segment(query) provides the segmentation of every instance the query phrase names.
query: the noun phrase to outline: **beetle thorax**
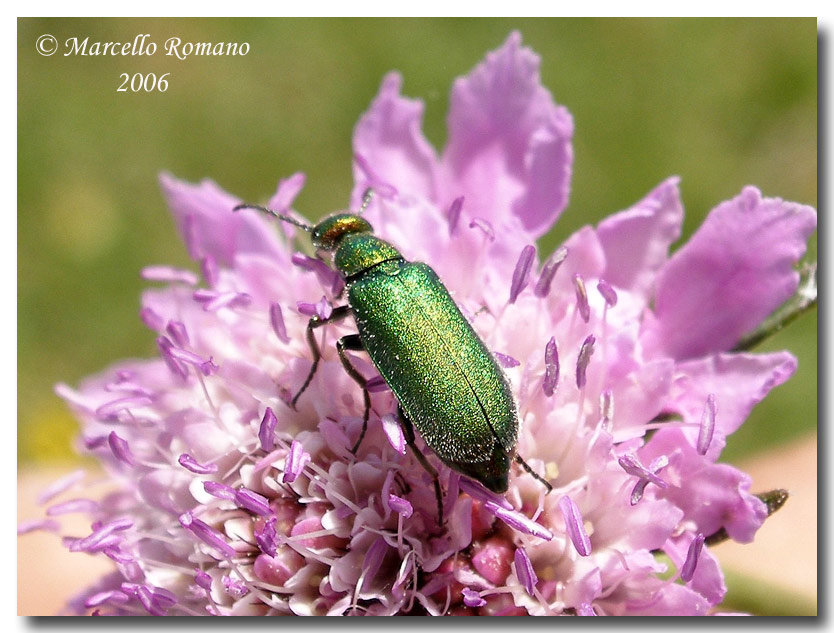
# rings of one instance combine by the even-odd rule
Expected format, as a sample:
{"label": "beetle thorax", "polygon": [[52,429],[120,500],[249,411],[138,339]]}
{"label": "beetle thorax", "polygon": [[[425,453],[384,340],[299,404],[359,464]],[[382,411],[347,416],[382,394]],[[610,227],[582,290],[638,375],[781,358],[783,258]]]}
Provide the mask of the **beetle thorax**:
{"label": "beetle thorax", "polygon": [[334,263],[337,269],[347,277],[367,270],[383,262],[402,258],[400,252],[390,244],[369,233],[353,233],[344,237],[339,244],[334,257]]}

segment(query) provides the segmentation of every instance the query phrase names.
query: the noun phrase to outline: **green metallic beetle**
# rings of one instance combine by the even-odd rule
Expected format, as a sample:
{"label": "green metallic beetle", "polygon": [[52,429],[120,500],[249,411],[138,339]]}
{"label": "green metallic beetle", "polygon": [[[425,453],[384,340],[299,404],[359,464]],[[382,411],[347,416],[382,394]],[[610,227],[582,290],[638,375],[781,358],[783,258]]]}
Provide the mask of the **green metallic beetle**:
{"label": "green metallic beetle", "polygon": [[[359,335],[348,335],[337,341],[338,354],[348,374],[364,389],[365,409],[362,432],[352,451],[356,452],[365,434],[371,404],[366,380],[352,365],[344,350],[365,350],[399,402],[400,421],[406,440],[423,467],[433,476],[438,499],[439,517],[442,523],[441,495],[437,472],[414,445],[413,423],[428,446],[449,467],[477,481],[496,494],[507,491],[510,460],[514,459],[549,488],[515,453],[518,430],[517,409],[508,380],[495,359],[468,322],[434,271],[427,264],[406,261],[396,247],[373,235],[373,227],[358,214],[343,213],[331,215],[312,227],[261,206],[245,204],[235,207],[258,209],[310,232],[313,245],[317,249],[334,252],[333,263],[345,279],[349,305],[334,308],[327,320],[314,315],[308,323],[307,336],[314,360],[306,380],[291,402],[293,407],[314,376],[321,355],[313,330],[353,314]],[[372,193],[367,191],[359,214],[367,207]]]}

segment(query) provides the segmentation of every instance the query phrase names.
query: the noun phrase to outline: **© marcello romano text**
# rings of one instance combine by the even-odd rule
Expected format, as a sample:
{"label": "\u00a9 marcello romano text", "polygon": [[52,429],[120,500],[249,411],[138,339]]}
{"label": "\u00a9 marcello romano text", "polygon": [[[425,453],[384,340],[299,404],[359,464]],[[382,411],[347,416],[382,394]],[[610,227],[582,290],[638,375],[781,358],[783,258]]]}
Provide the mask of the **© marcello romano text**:
{"label": "\u00a9 marcello romano text", "polygon": [[251,48],[248,42],[200,42],[184,41],[178,37],[168,37],[160,49],[157,43],[150,39],[150,34],[139,34],[131,41],[122,42],[116,41],[90,41],[89,37],[82,38],[74,37],[68,38],[65,42],[63,56],[153,56],[159,51],[168,56],[183,60],[193,56],[246,56]]}

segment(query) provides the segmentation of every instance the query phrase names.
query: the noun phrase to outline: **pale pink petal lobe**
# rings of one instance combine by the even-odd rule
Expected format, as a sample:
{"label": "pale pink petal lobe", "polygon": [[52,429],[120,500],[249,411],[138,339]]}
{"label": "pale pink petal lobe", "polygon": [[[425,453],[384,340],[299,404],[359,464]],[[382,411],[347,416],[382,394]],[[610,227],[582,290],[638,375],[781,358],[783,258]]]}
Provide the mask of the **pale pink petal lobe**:
{"label": "pale pink petal lobe", "polygon": [[472,214],[486,219],[495,225],[507,224],[507,211],[515,215],[529,234],[537,237],[549,228],[567,204],[571,172],[573,121],[567,110],[555,104],[550,94],[540,83],[538,57],[530,49],[522,47],[520,34],[514,31],[500,49],[492,53],[466,77],[457,80],[453,88],[448,120],[449,140],[443,159],[444,185],[450,196],[465,195]]}
{"label": "pale pink petal lobe", "polygon": [[198,184],[190,184],[163,173],[160,177],[161,185],[190,256],[197,261],[211,255],[221,266],[230,266],[235,255],[241,253],[257,253],[269,256],[279,254],[283,249],[273,228],[259,212],[251,210],[231,211],[241,201],[224,191],[212,181],[205,180]]}
{"label": "pale pink petal lobe", "polygon": [[816,213],[812,208],[774,198],[763,198],[755,187],[746,187],[739,196],[716,207],[689,241],[664,266],[659,273],[655,303],[657,320],[656,345],[672,358],[687,359],[711,352],[729,350],[743,335],[751,331],[795,292],[800,278],[793,266],[804,254],[808,238],[816,228]]}
{"label": "pale pink petal lobe", "polygon": [[680,413],[685,421],[693,426],[684,432],[691,438],[693,446],[697,444],[698,430],[696,426],[701,423],[706,400],[712,394],[715,402],[720,403],[720,415],[716,415],[712,439],[707,455],[713,459],[717,458],[726,443],[725,438],[737,430],[747,418],[755,405],[765,398],[771,389],[787,381],[796,369],[796,360],[789,352],[776,352],[768,354],[719,354],[678,364],[671,395],[674,409]]}
{"label": "pale pink petal lobe", "polygon": [[[383,80],[379,93],[368,110],[360,119],[354,131],[353,146],[355,154],[361,156],[377,177],[400,192],[420,196],[428,200],[436,200],[437,162],[434,150],[422,134],[421,128],[424,105],[421,101],[403,98],[400,94],[402,79],[398,73],[389,73]],[[358,200],[364,192],[366,176],[356,164],[353,172],[357,185],[353,200]]]}
{"label": "pale pink petal lobe", "polygon": [[679,238],[683,219],[683,211],[677,177],[672,177],[661,183],[637,204],[605,219],[597,226],[597,235],[605,253],[606,263],[604,278],[613,286],[629,289],[646,297],[651,296],[657,271],[666,261],[670,245]]}

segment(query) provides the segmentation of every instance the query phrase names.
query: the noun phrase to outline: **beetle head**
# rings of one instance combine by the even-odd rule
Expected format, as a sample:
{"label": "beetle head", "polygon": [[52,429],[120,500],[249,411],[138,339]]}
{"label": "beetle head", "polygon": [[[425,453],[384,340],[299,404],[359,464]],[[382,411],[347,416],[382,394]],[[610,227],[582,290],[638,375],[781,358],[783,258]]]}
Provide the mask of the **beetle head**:
{"label": "beetle head", "polygon": [[314,226],[311,232],[311,239],[314,246],[318,249],[329,251],[335,250],[346,235],[357,233],[373,233],[373,228],[368,222],[356,214],[345,213],[329,216]]}

